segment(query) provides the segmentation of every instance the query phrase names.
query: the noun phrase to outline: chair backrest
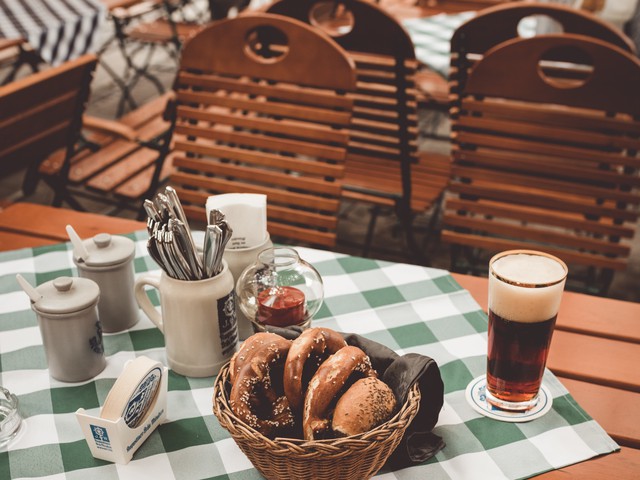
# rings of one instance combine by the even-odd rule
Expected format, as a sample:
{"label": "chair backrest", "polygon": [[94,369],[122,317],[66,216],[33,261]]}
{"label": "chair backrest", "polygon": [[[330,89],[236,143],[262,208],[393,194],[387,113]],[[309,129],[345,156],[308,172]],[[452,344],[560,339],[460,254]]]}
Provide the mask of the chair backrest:
{"label": "chair backrest", "polygon": [[[491,48],[505,41],[521,37],[519,27],[523,19],[538,16],[557,22],[563,33],[584,35],[610,43],[631,53],[635,53],[635,47],[632,41],[623,33],[608,23],[587,12],[559,4],[527,2],[514,2],[503,5],[499,5],[485,9],[459,27],[454,33],[451,40],[451,67],[449,76],[451,93],[455,96],[464,86],[469,70],[478,59]],[[565,76],[569,73],[565,70],[557,73]],[[554,68],[548,68],[549,75]]]}
{"label": "chair backrest", "polygon": [[22,166],[42,159],[59,148],[72,146],[82,125],[82,115],[90,90],[90,84],[97,60],[94,55],[86,55],[77,59],[47,70],[36,73],[0,87],[0,163],[6,165],[19,161]]}
{"label": "chair backrest", "polygon": [[[555,254],[572,264],[591,267],[591,273],[605,271],[597,290],[605,290],[614,270],[625,268],[630,252],[628,240],[634,236],[640,198],[638,194],[640,161],[637,157],[640,146],[640,96],[636,93],[640,80],[640,61],[634,56],[610,44],[584,36],[565,34],[510,40],[492,49],[475,65],[461,94],[459,113],[453,117],[452,177],[443,220],[442,239],[446,242],[491,253],[512,248],[536,248]],[[545,76],[539,65],[546,53],[552,51],[580,51],[590,62],[582,67],[589,72],[587,79],[572,83],[556,81]]]}
{"label": "chair backrest", "polygon": [[205,201],[209,195],[234,192],[262,193],[268,196],[268,227],[271,235],[326,246],[335,245],[338,209],[353,101],[344,93],[355,89],[354,65],[334,42],[303,23],[276,15],[253,14],[220,21],[204,29],[185,45],[175,86],[178,101],[174,164],[176,171],[170,179],[185,204],[187,215],[205,221]]}
{"label": "chair backrest", "polygon": [[[416,161],[417,151],[417,119],[414,77],[417,67],[413,42],[400,23],[378,6],[363,0],[282,0],[270,6],[268,12],[292,17],[315,26],[322,30],[347,51],[356,64],[357,90],[353,97],[355,102],[348,159],[363,163],[371,161],[372,167],[369,175],[377,175],[373,166],[380,160],[394,162],[398,169],[402,170],[402,191],[398,194],[404,196],[406,205],[410,203],[411,192],[410,164]],[[357,186],[345,184],[345,189],[359,190]],[[363,192],[372,191],[361,185]]]}

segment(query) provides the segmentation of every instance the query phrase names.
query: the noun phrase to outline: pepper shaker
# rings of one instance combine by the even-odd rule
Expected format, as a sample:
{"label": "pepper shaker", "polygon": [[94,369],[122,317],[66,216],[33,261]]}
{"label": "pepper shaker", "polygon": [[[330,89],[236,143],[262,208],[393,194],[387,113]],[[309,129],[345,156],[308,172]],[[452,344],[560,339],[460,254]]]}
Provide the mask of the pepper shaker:
{"label": "pepper shaker", "polygon": [[100,292],[98,285],[90,279],[65,277],[60,277],[36,287],[36,291],[40,297],[32,301],[31,307],[36,312],[41,333],[50,374],[55,379],[66,382],[80,382],[93,377],[102,371],[106,365],[102,340],[102,330],[97,308]]}
{"label": "pepper shaker", "polygon": [[134,293],[134,280],[133,259],[135,255],[135,244],[131,239],[121,236],[100,233],[89,239],[82,241],[86,251],[80,257],[74,249],[73,260],[78,269],[78,273],[80,277],[91,279],[97,283],[100,289],[100,300],[98,304],[98,310],[104,333],[120,332],[129,328],[136,324],[139,318],[139,312]]}

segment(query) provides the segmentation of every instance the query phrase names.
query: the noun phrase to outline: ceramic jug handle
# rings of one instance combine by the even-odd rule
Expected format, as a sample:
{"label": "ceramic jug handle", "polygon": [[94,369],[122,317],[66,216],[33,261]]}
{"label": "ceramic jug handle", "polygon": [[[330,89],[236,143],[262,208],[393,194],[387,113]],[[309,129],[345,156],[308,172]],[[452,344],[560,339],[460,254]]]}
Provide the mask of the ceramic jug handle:
{"label": "ceramic jug handle", "polygon": [[163,326],[162,317],[151,302],[145,290],[146,285],[152,286],[160,292],[160,277],[153,275],[144,275],[137,278],[134,285],[135,297],[138,304],[143,311],[163,334]]}

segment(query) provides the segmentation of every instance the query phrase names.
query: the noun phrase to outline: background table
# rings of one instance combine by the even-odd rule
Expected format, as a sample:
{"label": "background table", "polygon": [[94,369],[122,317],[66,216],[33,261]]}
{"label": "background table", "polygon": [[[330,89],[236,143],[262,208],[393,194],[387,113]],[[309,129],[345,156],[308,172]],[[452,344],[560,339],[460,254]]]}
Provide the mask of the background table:
{"label": "background table", "polygon": [[[444,437],[448,445],[432,462],[398,472],[381,472],[380,478],[474,478],[479,470],[493,478],[526,476],[612,450],[617,447],[577,404],[552,374],[545,379],[554,396],[554,410],[538,421],[519,425],[498,423],[479,416],[467,405],[462,393],[469,380],[484,371],[486,344],[486,317],[471,296],[445,271],[351,257],[323,251],[300,249],[301,255],[316,265],[324,277],[328,295],[316,323],[366,335],[400,352],[417,352],[430,355],[440,363],[446,387],[445,403],[436,432]],[[131,331],[104,337],[110,366],[93,381],[80,384],[65,384],[49,379],[34,314],[29,309],[27,296],[16,288],[13,275],[20,272],[35,285],[61,275],[74,273],[68,244],[57,244],[34,249],[14,250],[0,254],[0,354],[1,382],[20,396],[27,427],[8,452],[0,452],[0,478],[33,477],[66,472],[65,478],[140,478],[142,474],[159,478],[181,477],[259,478],[211,413],[212,379],[190,379],[171,373],[169,380],[169,422],[159,427],[127,466],[119,466],[92,459],[73,414],[80,405],[95,413],[126,360],[140,354],[164,361],[163,337],[144,317]],[[595,471],[588,466],[608,465],[629,476],[640,463],[633,450],[626,448],[623,452],[562,470],[566,472]],[[145,254],[145,231],[131,236],[138,241],[135,265],[138,274],[156,267]],[[0,232],[7,229],[3,213],[13,211],[13,207],[0,214]],[[74,214],[65,218],[74,225]],[[7,223],[16,228],[16,220]]]}
{"label": "background table", "polygon": [[[466,11],[454,13],[442,13],[420,18],[404,19],[403,24],[414,44],[416,57],[422,65],[438,73],[446,79],[448,75],[450,59],[450,42],[454,32],[461,25],[476,15],[478,11]],[[535,18],[525,18],[519,26],[519,32],[524,36],[533,36],[536,30],[537,22]]]}
{"label": "background table", "polygon": [[0,38],[12,39],[23,38],[38,52],[43,61],[52,65],[56,65],[65,61],[76,58],[85,53],[95,51],[99,31],[106,14],[106,6],[99,0],[0,0]]}

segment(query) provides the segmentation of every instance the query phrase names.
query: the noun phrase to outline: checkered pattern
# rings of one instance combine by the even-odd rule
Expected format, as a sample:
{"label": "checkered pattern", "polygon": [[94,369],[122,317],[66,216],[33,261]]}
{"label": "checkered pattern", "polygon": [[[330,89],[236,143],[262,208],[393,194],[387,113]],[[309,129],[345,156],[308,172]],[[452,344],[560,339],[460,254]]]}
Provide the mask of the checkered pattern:
{"label": "checkered pattern", "polygon": [[[450,58],[450,41],[456,29],[465,22],[473,17],[478,12],[468,11],[454,14],[448,14],[444,13],[422,18],[415,18],[404,20],[403,25],[409,34],[414,44],[416,57],[424,66],[447,78],[449,70]],[[536,30],[536,18],[525,18],[517,27],[521,36],[533,36]]]}
{"label": "checkered pattern", "polygon": [[[597,423],[585,413],[549,371],[544,379],[554,398],[553,409],[545,417],[526,424],[501,423],[480,416],[467,403],[463,395],[468,382],[485,371],[487,318],[472,298],[446,271],[358,258],[316,250],[300,248],[298,253],[317,267],[325,280],[326,300],[314,323],[341,330],[355,332],[391,347],[399,353],[418,352],[438,360],[445,385],[445,402],[435,432],[443,437],[447,445],[437,456],[424,464],[399,471],[380,471],[378,479],[470,478],[523,478],[613,451],[618,448]],[[15,273],[20,273],[34,285],[65,275],[75,275],[69,243],[54,246],[0,253],[0,383],[18,396],[25,422],[17,438],[0,452],[0,477],[17,479],[47,476],[58,479],[99,479],[180,478],[251,479],[261,478],[212,413],[213,378],[191,379],[169,372],[167,419],[145,442],[128,465],[117,465],[93,459],[73,413],[81,406],[95,416],[126,361],[141,354],[166,363],[162,335],[141,312],[140,322],[129,331],[103,337],[109,366],[92,381],[70,385],[53,380],[49,376],[35,315],[30,309],[29,300],[16,284]],[[137,243],[135,266],[137,274],[158,269],[145,252],[146,231],[130,235]]]}
{"label": "checkered pattern", "polygon": [[95,51],[95,44],[101,24],[106,16],[106,5],[99,0],[0,0],[0,37],[12,39],[23,38],[36,50],[44,61],[52,65],[56,65],[78,57],[85,53]]}

